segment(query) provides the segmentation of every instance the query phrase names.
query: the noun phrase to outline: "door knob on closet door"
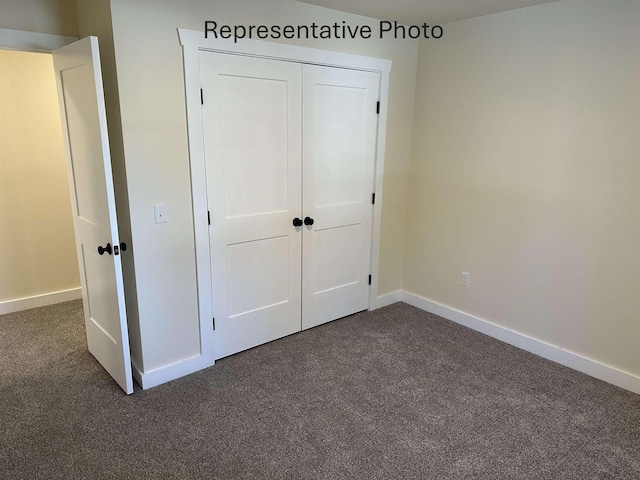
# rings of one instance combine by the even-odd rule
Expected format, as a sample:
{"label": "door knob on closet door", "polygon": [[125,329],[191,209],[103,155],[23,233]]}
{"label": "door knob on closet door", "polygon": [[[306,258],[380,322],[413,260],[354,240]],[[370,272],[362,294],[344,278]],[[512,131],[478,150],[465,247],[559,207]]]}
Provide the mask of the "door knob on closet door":
{"label": "door knob on closet door", "polygon": [[294,227],[299,227],[303,225],[303,221],[299,218],[298,219],[297,217],[293,219],[293,223],[292,221]]}
{"label": "door knob on closet door", "polygon": [[112,253],[112,247],[110,243],[107,243],[105,247],[100,246],[98,247],[98,251],[99,255],[103,255],[105,252],[109,254],[110,256]]}
{"label": "door knob on closet door", "polygon": [[304,220],[304,224],[308,226],[312,226],[314,223],[314,219],[310,217],[306,216]]}

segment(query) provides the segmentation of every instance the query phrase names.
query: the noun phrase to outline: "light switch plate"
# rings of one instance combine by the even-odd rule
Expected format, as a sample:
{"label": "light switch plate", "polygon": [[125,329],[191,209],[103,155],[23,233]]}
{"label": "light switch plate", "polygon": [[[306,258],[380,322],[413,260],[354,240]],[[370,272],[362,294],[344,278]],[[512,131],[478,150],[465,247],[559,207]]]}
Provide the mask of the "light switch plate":
{"label": "light switch plate", "polygon": [[154,205],[155,223],[157,224],[168,223],[166,204],[156,204]]}

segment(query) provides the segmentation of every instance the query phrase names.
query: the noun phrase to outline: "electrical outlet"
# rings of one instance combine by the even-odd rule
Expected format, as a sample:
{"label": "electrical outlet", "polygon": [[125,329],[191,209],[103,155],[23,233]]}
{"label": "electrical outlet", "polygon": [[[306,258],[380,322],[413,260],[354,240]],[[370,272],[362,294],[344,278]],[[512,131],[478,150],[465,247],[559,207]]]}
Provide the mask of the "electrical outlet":
{"label": "electrical outlet", "polygon": [[470,274],[467,272],[462,271],[461,273],[460,280],[460,285],[465,287],[469,287],[470,279]]}

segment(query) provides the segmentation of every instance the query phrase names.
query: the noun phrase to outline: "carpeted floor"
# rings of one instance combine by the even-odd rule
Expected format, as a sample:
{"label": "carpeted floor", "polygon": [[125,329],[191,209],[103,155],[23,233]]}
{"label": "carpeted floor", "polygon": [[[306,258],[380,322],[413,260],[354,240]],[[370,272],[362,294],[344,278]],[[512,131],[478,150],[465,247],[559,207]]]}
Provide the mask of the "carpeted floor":
{"label": "carpeted floor", "polygon": [[640,479],[640,397],[517,349],[401,303],[372,312],[358,314],[219,361],[214,367],[156,388],[125,396],[86,350],[80,301],[0,316],[0,479],[183,479],[208,478],[235,479]]}

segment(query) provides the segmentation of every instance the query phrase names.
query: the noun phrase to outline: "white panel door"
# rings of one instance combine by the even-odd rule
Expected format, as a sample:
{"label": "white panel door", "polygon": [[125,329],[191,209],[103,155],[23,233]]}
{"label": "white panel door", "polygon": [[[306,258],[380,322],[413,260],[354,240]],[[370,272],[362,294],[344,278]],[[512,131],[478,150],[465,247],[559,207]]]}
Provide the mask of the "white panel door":
{"label": "white panel door", "polygon": [[133,386],[121,264],[119,253],[119,242],[102,80],[97,37],[87,37],[55,51],[53,55],[66,151],[75,232],[83,299],[86,330],[89,350],[126,393],[133,393]]}
{"label": "white panel door", "polygon": [[379,75],[375,73],[308,65],[303,66],[303,156],[304,160],[303,207],[305,222],[303,229],[303,304],[302,327],[306,329],[368,308],[372,228],[376,134],[378,117],[376,110],[379,92]]}
{"label": "white panel door", "polygon": [[200,75],[203,92],[202,113],[210,226],[210,251],[212,275],[213,311],[215,319],[214,357],[221,358],[301,330],[301,227],[292,225],[293,219],[301,216],[301,65],[294,63],[200,51]]}

